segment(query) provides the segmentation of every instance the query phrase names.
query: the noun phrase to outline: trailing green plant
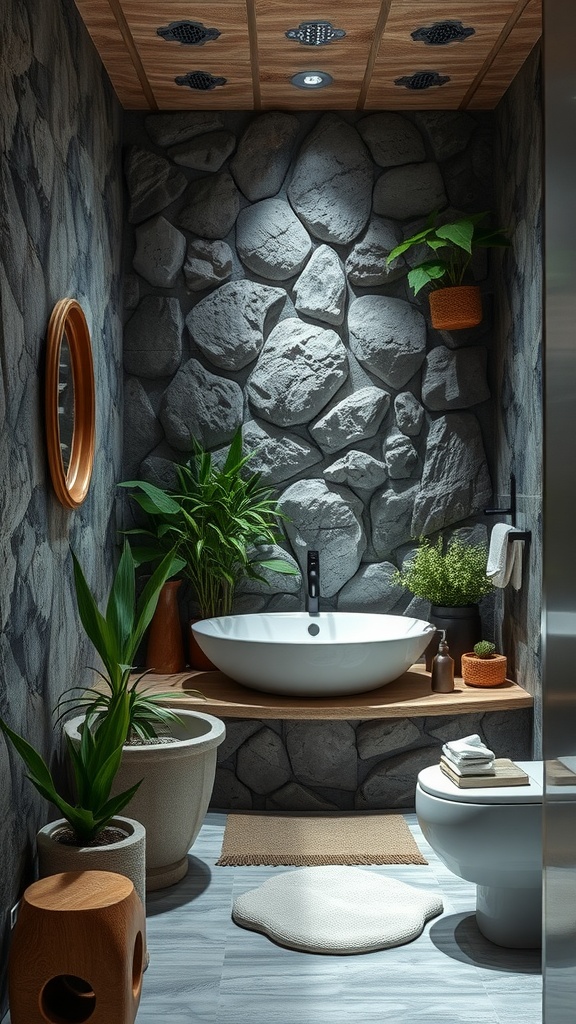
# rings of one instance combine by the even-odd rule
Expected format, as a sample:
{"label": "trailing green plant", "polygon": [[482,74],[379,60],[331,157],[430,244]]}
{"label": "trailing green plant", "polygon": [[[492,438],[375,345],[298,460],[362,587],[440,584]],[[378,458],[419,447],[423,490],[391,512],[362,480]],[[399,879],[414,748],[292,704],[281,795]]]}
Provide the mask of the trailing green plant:
{"label": "trailing green plant", "polygon": [[111,788],[119,766],[122,753],[122,743],[118,744],[117,737],[125,733],[128,727],[127,709],[118,702],[95,731],[84,727],[78,750],[66,735],[67,745],[73,769],[77,799],[74,805],[69,802],[58,792],[51,773],[41,756],[29,743],[16,733],[0,718],[0,727],[24,762],[28,771],[27,777],[42,796],[55,805],[69,825],[79,846],[93,841],[98,835],[132,798],[141,782],[114,797],[110,797]]}
{"label": "trailing green plant", "polygon": [[247,472],[246,468],[254,453],[242,454],[242,428],[235,433],[223,465],[219,467],[214,462],[211,454],[195,441],[192,455],[186,464],[175,466],[178,482],[177,490],[166,491],[144,481],[126,481],[119,486],[134,488],[130,495],[147,515],[148,527],[126,531],[146,538],[142,545],[133,549],[138,562],[158,559],[168,550],[174,551],[182,563],[182,575],[191,583],[202,618],[230,614],[237,585],[244,577],[266,581],[259,571],[264,568],[287,575],[295,575],[299,572],[287,560],[267,558],[257,551],[259,547],[281,541],[280,520],[284,518],[278,507],[272,489],[261,484],[260,474]]}
{"label": "trailing green plant", "polygon": [[442,538],[438,538],[434,545],[427,539],[422,539],[414,556],[402,571],[397,571],[395,581],[405,587],[414,595],[429,601],[434,605],[450,607],[472,604],[493,590],[493,585],[486,575],[487,553],[485,546],[467,544],[457,538],[453,538],[444,549]]}
{"label": "trailing green plant", "polygon": [[180,564],[171,550],[166,553],[148,580],[140,596],[136,599],[135,562],[129,544],[126,540],[110,591],[104,615],[100,611],[91,592],[77,557],[72,553],[76,594],[79,614],[84,630],[99,654],[105,670],[98,673],[104,681],[105,689],[73,687],[65,693],[82,690],[78,696],[68,698],[62,697],[57,706],[62,715],[74,709],[82,709],[86,711],[88,725],[100,729],[105,720],[116,724],[115,740],[120,746],[131,734],[143,739],[152,739],[157,735],[156,727],[179,721],[178,716],[167,708],[160,706],[161,701],[171,697],[169,693],[151,694],[148,689],[136,689],[143,675],[131,681],[135,655],[156,608],[161,588],[169,577],[179,568]]}
{"label": "trailing green plant", "polygon": [[496,651],[496,647],[494,643],[486,641],[481,641],[473,646],[474,655],[481,659],[488,659],[492,657]]}
{"label": "trailing green plant", "polygon": [[407,239],[392,250],[387,258],[388,264],[411,249],[425,245],[434,254],[433,258],[425,259],[408,272],[408,281],[416,296],[428,284],[432,289],[463,285],[470,266],[474,251],[479,248],[506,247],[510,245],[505,230],[485,227],[487,212],[469,215],[447,223],[439,224],[437,210],[429,216],[423,229]]}

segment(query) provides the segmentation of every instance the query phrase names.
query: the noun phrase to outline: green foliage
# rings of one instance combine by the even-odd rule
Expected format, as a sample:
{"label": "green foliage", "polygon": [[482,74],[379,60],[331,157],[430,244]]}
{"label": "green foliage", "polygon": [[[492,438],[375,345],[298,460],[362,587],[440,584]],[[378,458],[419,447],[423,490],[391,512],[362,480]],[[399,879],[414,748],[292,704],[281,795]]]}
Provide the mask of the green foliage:
{"label": "green foliage", "polygon": [[96,721],[99,733],[105,722],[107,731],[112,731],[113,744],[120,747],[132,732],[143,739],[156,737],[156,725],[180,720],[173,712],[158,705],[171,694],[150,694],[147,690],[136,692],[138,680],[129,683],[136,652],[155,611],[161,588],[178,567],[173,550],[167,551],[145,586],[140,596],[136,600],[135,570],[136,564],[129,545],[126,541],[111,588],[105,612],[101,613],[88,585],[78,559],[72,552],[78,609],[83,628],[103,661],[105,672],[102,676],[107,688],[102,692],[93,688],[86,689],[78,696],[60,700],[58,705],[61,715],[75,709],[85,709],[90,722]]}
{"label": "green foliage", "polygon": [[395,580],[416,596],[429,601],[435,605],[448,607],[461,606],[474,603],[493,590],[493,585],[486,575],[487,551],[483,545],[469,545],[455,538],[450,541],[444,552],[442,537],[434,545],[427,539],[422,539],[414,556],[403,571],[398,571]]}
{"label": "green foliage", "polygon": [[481,659],[488,659],[495,653],[496,647],[494,643],[486,641],[480,641],[473,647],[474,654]]}
{"label": "green foliage", "polygon": [[293,576],[298,570],[282,559],[266,559],[253,552],[255,548],[282,540],[278,523],[282,517],[271,489],[260,484],[260,474],[251,474],[245,471],[253,453],[242,455],[242,434],[239,428],[232,441],[226,460],[220,469],[213,463],[212,455],[195,442],[192,456],[184,466],[177,466],[178,490],[168,492],[143,481],[127,481],[120,485],[137,489],[130,494],[148,516],[148,528],[129,531],[145,538],[143,546],[134,549],[139,562],[158,559],[167,549],[176,553],[183,574],[191,583],[203,618],[231,613],[236,586],[242,578],[263,579],[258,570],[264,568]]}
{"label": "green foliage", "polygon": [[117,736],[126,732],[128,725],[124,707],[119,703],[94,732],[88,728],[83,728],[80,746],[76,749],[70,739],[66,737],[74,774],[77,803],[73,806],[58,793],[51,772],[42,758],[28,742],[11,730],[0,717],[0,727],[26,765],[28,778],[42,796],[55,805],[73,830],[79,845],[91,842],[124,807],[132,798],[139,786],[140,782],[115,797],[110,798],[111,787],[119,766],[122,753],[122,742],[117,744]]}
{"label": "green foliage", "polygon": [[425,245],[433,254],[433,258],[424,260],[408,272],[408,281],[415,295],[426,285],[430,285],[432,289],[463,284],[475,249],[493,247],[506,247],[511,245],[502,229],[492,229],[482,225],[488,216],[487,212],[467,216],[445,224],[438,224],[438,213],[434,212],[429,216],[424,229],[407,239],[391,251],[387,259],[388,264],[411,249]]}

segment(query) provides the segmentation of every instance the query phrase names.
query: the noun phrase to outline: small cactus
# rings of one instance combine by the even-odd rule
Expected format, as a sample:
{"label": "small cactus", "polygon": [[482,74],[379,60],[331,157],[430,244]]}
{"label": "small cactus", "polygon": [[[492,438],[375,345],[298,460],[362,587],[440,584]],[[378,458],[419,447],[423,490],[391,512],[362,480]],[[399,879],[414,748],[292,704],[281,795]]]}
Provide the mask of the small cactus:
{"label": "small cactus", "polygon": [[476,656],[482,659],[490,658],[495,652],[496,648],[494,643],[486,641],[481,641],[475,645],[473,649]]}

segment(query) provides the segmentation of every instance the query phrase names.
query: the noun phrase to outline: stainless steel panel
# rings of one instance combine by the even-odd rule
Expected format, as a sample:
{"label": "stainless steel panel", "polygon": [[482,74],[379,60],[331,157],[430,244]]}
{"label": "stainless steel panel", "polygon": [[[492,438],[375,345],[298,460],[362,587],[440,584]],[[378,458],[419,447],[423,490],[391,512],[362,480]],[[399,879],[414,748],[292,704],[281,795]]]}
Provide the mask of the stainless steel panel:
{"label": "stainless steel panel", "polygon": [[565,1024],[573,1019],[576,1002],[576,786],[569,770],[576,767],[576,464],[576,65],[576,5],[565,0],[544,0],[543,64],[544,68],[545,212],[545,422],[544,523],[544,620],[543,745],[546,762],[544,811],[544,1024]]}

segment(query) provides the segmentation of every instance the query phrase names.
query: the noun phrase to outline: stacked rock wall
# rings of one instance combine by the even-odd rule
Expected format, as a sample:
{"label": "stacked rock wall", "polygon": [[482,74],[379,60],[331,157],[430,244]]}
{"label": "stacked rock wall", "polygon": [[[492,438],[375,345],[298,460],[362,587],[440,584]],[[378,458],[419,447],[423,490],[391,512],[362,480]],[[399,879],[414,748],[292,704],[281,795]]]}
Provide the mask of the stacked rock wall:
{"label": "stacked rock wall", "polygon": [[[186,460],[194,438],[218,452],[242,423],[246,447],[257,452],[252,464],[275,489],[287,517],[287,548],[303,568],[308,548],[320,550],[321,592],[326,608],[404,611],[410,598],[391,583],[393,570],[413,547],[414,538],[471,524],[490,502],[490,393],[487,381],[487,360],[491,341],[490,288],[486,258],[475,259],[474,273],[485,291],[486,317],[478,329],[448,333],[431,329],[426,298],[413,296],[406,278],[413,254],[387,265],[389,251],[437,208],[446,219],[453,213],[491,209],[491,118],[445,111],[415,114],[377,113],[359,117],[271,112],[259,115],[186,113],[128,117],[125,167],[129,196],[127,299],[124,358],[126,375],[125,475],[168,484],[173,478],[172,462]],[[303,596],[286,577],[276,577],[270,586],[252,584],[238,595],[237,611],[302,607]],[[478,522],[474,537],[486,538],[485,526]]]}

